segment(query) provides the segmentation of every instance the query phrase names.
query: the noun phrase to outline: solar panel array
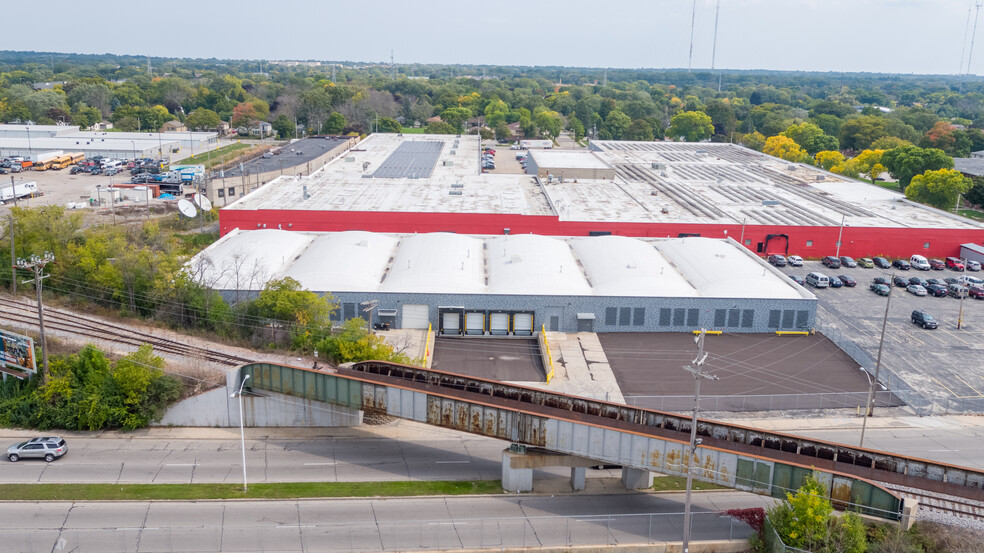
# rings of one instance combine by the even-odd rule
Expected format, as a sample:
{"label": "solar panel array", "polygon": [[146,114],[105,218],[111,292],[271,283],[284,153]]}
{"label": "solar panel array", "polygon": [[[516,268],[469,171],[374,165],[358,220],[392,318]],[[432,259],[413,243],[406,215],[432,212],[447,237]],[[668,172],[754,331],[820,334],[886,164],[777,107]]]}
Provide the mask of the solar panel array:
{"label": "solar panel array", "polygon": [[401,144],[394,150],[372,174],[373,178],[429,178],[432,173],[444,146],[444,141],[408,141]]}

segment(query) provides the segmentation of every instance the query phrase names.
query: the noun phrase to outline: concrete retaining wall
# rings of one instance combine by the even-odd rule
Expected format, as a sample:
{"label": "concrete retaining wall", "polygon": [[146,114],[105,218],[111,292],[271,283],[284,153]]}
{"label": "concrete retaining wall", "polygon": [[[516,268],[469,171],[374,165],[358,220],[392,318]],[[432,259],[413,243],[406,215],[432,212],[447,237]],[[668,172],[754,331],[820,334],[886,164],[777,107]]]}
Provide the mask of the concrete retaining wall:
{"label": "concrete retaining wall", "polygon": [[[357,426],[362,423],[362,411],[316,401],[308,400],[264,390],[255,396],[243,394],[244,425],[251,427],[312,427]],[[226,374],[227,381],[225,386],[184,400],[171,407],[156,426],[222,427],[239,427],[239,399],[230,396],[239,389],[238,370],[232,370]]]}

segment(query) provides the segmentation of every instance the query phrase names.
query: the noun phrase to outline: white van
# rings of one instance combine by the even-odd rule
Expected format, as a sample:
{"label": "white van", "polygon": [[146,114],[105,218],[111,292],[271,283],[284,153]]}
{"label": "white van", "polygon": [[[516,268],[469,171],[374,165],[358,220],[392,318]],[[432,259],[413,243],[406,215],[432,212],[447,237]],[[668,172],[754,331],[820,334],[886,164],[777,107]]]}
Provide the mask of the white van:
{"label": "white van", "polygon": [[806,283],[811,285],[816,288],[825,288],[829,287],[830,282],[829,277],[821,273],[817,272],[811,272],[806,276],[805,281]]}
{"label": "white van", "polygon": [[927,259],[923,256],[919,255],[912,255],[909,261],[911,265],[914,269],[927,271],[931,269]]}
{"label": "white van", "polygon": [[104,169],[116,168],[120,168],[122,162],[118,160],[107,160],[105,159],[101,161],[101,167]]}

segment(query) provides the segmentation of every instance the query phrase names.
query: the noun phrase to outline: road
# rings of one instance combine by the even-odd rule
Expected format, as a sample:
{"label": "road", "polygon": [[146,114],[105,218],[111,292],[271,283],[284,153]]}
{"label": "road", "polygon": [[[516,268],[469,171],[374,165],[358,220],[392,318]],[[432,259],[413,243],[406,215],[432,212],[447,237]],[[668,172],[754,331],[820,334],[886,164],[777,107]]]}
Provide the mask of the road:
{"label": "road", "polygon": [[[0,504],[0,542],[4,551],[147,552],[196,551],[376,551],[655,543],[681,540],[683,494],[622,493],[609,495],[517,496],[486,496],[433,498],[278,501],[77,503],[59,502]],[[694,495],[693,539],[697,540],[747,539],[752,532],[746,524],[718,515],[721,510],[751,506],[769,507],[774,500],[737,491]]]}

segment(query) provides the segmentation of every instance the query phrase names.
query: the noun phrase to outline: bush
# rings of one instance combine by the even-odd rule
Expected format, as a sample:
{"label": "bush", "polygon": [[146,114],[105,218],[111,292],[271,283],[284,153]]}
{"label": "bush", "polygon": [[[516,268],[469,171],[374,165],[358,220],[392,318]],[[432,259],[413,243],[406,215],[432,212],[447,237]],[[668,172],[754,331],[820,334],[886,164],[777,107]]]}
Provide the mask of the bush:
{"label": "bush", "polygon": [[55,356],[50,361],[50,379],[42,385],[40,375],[25,381],[9,379],[0,386],[0,425],[44,430],[55,428],[70,430],[94,430],[114,428],[130,430],[147,426],[151,422],[160,419],[166,408],[180,396],[180,384],[177,379],[163,373],[164,360],[154,354],[150,345],[143,345],[135,352],[122,358],[113,366],[101,351],[88,346],[77,354],[69,356]]}

